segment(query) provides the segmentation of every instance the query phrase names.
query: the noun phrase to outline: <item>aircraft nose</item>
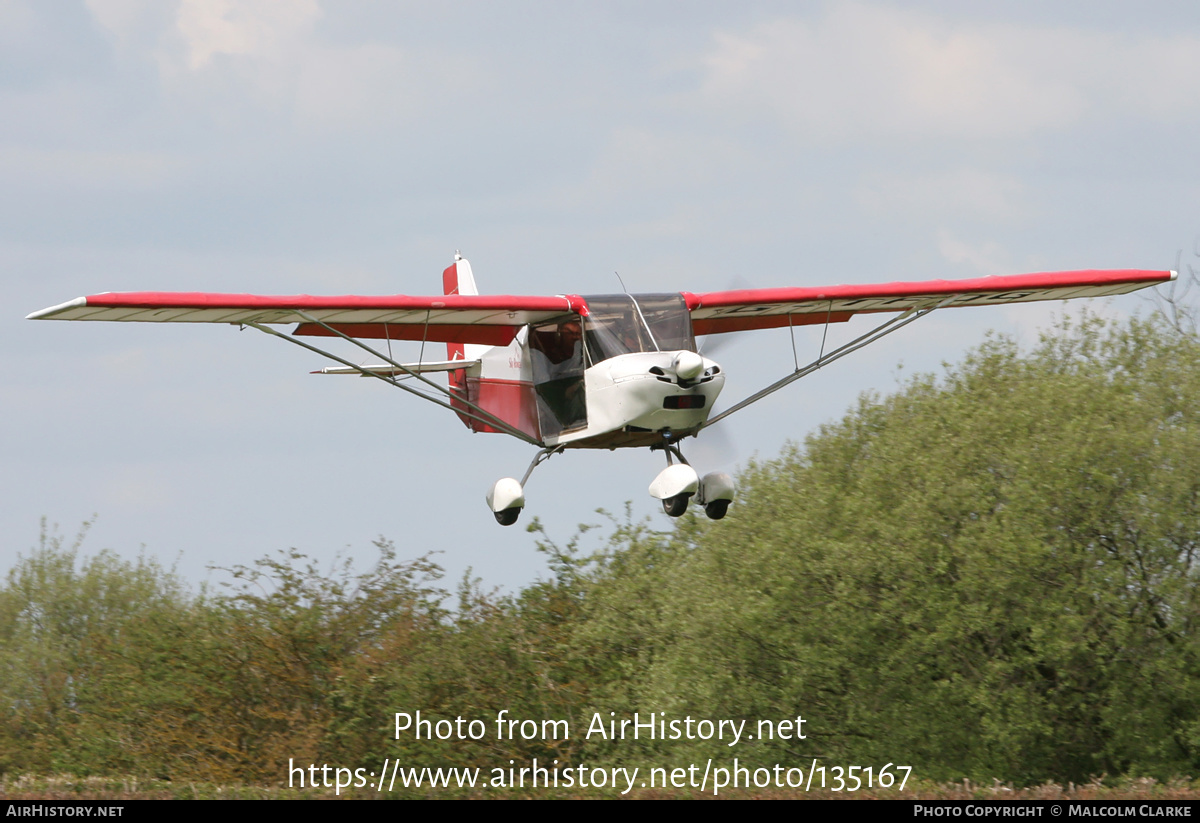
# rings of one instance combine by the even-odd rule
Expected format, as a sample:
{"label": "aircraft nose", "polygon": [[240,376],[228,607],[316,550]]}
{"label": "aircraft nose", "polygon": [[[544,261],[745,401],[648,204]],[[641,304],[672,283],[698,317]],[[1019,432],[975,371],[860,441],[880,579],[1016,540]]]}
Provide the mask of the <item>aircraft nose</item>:
{"label": "aircraft nose", "polygon": [[681,351],[676,354],[672,364],[672,369],[681,380],[692,380],[700,376],[704,370],[704,360],[699,354],[689,351]]}

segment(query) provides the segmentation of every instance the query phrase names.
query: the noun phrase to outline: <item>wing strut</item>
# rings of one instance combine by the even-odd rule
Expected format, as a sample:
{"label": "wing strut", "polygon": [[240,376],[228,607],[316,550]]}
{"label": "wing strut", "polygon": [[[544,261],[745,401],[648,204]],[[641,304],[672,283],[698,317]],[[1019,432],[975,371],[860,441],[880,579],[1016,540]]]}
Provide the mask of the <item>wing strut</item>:
{"label": "wing strut", "polygon": [[938,309],[950,305],[959,295],[953,295],[934,305],[910,308],[902,314],[891,319],[867,333],[836,349],[826,356],[823,352],[825,342],[823,337],[822,344],[822,352],[816,360],[803,367],[797,366],[792,373],[748,397],[702,424],[701,429],[708,427],[799,379],[815,372],[825,365],[872,343],[916,320]]}
{"label": "wing strut", "polygon": [[394,375],[386,375],[358,365],[287,334],[255,322],[246,322],[245,325],[287,341],[351,368],[366,376],[374,377],[423,399],[488,425],[496,427],[532,445],[542,446],[542,443],[503,420],[430,380],[419,373],[387,357],[368,346],[304,312],[297,309],[296,313],[307,322],[317,324],[379,358],[408,375],[428,385],[438,392],[464,405],[467,409],[459,408],[448,402],[402,383]]}

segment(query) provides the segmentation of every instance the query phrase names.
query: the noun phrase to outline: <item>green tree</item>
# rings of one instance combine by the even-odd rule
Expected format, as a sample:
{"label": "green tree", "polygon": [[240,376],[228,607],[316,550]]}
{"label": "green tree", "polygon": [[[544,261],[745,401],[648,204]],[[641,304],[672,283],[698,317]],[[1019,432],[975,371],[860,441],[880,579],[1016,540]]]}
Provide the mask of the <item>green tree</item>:
{"label": "green tree", "polygon": [[78,555],[88,523],[71,543],[43,525],[39,546],[10,570],[0,596],[0,704],[4,712],[2,733],[7,745],[0,746],[0,771],[65,770],[80,773],[130,770],[137,765],[137,740],[141,732],[139,720],[154,715],[160,704],[176,699],[177,680],[155,677],[169,660],[171,639],[188,620],[190,598],[174,574],[146,557],[126,562],[107,550],[84,560]]}
{"label": "green tree", "polygon": [[187,665],[202,673],[209,688],[201,709],[213,748],[221,754],[212,761],[223,770],[220,779],[274,781],[285,775],[289,761],[318,762],[345,747],[345,737],[362,722],[387,726],[387,707],[361,705],[362,714],[347,718],[338,706],[347,670],[354,670],[358,658],[375,655],[402,634],[434,628],[440,619],[443,591],[433,586],[442,571],[425,557],[410,561],[398,560],[393,544],[381,539],[375,543],[380,557],[369,571],[357,574],[348,558],[323,573],[311,559],[294,549],[260,559],[253,566],[231,568],[231,592],[209,606],[206,642]]}
{"label": "green tree", "polygon": [[[822,755],[831,764],[911,763],[929,778],[1075,779],[1104,772],[1188,773],[1200,764],[1196,546],[1200,527],[1200,347],[1194,339],[1139,320],[1120,327],[1087,318],[1047,336],[1029,356],[1007,341],[994,338],[941,378],[919,377],[888,399],[864,398],[855,410],[774,461],[752,465],[742,477],[741,501],[721,524],[685,518],[670,541],[638,539],[625,559],[612,558],[598,574],[586,629],[594,645],[639,643],[630,653],[642,670],[621,675],[628,710],[754,719],[806,716],[808,740],[756,741],[754,757],[785,762]],[[696,742],[691,757],[714,749]]]}
{"label": "green tree", "polygon": [[[555,555],[552,578],[531,585],[515,597],[481,590],[479,582],[466,577],[460,586],[457,609],[443,614],[438,624],[416,633],[398,625],[391,640],[350,661],[339,686],[339,739],[346,743],[341,752],[398,758],[404,765],[506,767],[511,759],[527,766],[535,757],[540,767],[576,763],[579,753],[578,737],[561,735],[562,726],[542,726],[542,721],[564,721],[576,730],[580,708],[593,681],[586,657],[575,652],[573,637],[581,605],[580,573],[588,563],[573,556],[570,548]],[[392,711],[413,714],[419,709],[423,720],[482,721],[479,739],[460,739],[457,728],[451,739],[417,739],[411,728],[394,740]],[[500,713],[518,726],[495,726]],[[533,720],[537,725],[522,728],[521,722]]]}

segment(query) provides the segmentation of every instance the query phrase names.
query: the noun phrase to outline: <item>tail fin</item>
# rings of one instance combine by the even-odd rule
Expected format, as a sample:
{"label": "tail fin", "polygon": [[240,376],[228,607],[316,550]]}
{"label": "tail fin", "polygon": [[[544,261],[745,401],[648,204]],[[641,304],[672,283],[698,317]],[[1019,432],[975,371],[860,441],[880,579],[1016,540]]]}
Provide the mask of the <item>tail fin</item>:
{"label": "tail fin", "polygon": [[[511,380],[483,376],[491,362],[493,370],[502,362],[520,372],[520,350],[524,338],[517,338],[504,347],[447,342],[447,358],[450,363],[437,364],[439,370],[446,370],[450,389],[453,395],[449,404],[459,412],[460,419],[472,432],[494,432],[502,430],[493,425],[466,414],[469,402],[537,439],[539,435],[536,401],[532,386]],[[469,262],[456,251],[453,264],[443,271],[444,295],[474,296],[479,294]],[[475,377],[467,378],[467,367],[476,367]],[[453,368],[455,362],[463,363],[464,368]],[[516,366],[512,366],[513,355],[517,355]],[[513,351],[506,356],[505,347]]]}
{"label": "tail fin", "polygon": [[[477,295],[478,292],[469,262],[456,251],[454,258],[454,263],[443,271],[443,278],[444,294],[449,295],[459,294],[464,295]],[[465,359],[465,345],[461,343],[447,342],[447,360],[460,360]],[[465,377],[463,372],[456,372],[451,374],[451,385],[460,389],[465,389]]]}
{"label": "tail fin", "polygon": [[469,262],[456,251],[454,264],[444,270],[443,274],[444,294],[478,295],[478,292]]}
{"label": "tail fin", "polygon": [[[453,263],[443,271],[444,294],[477,295],[478,291],[469,262],[456,251]],[[451,391],[465,398],[468,396],[466,370],[453,370],[448,373],[449,386]],[[463,343],[447,342],[447,359],[451,361],[466,359],[466,347]],[[459,416],[467,426],[471,427],[471,420],[463,415]],[[451,404],[456,405],[452,399]]]}

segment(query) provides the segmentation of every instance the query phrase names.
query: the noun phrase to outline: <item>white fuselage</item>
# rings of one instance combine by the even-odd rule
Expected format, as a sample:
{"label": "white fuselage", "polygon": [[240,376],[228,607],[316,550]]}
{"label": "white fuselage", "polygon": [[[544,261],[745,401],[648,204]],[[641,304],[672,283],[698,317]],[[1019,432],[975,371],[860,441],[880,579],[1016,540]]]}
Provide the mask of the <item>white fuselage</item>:
{"label": "white fuselage", "polygon": [[[507,347],[466,346],[468,365],[463,374],[464,398],[547,447],[596,448],[655,446],[694,434],[709,417],[726,379],[719,365],[697,353],[687,310],[681,295],[618,295],[588,296],[588,314],[561,317],[522,328]],[[498,431],[494,426],[465,420],[474,431]]]}
{"label": "white fuselage", "polygon": [[674,438],[689,435],[708,418],[725,381],[725,375],[714,361],[703,359],[703,373],[693,381],[681,380],[672,368],[678,352],[638,352],[612,357],[585,370],[587,425],[545,439],[546,444],[597,448],[656,444],[669,431]]}

